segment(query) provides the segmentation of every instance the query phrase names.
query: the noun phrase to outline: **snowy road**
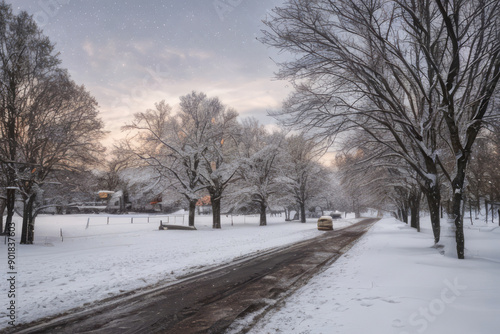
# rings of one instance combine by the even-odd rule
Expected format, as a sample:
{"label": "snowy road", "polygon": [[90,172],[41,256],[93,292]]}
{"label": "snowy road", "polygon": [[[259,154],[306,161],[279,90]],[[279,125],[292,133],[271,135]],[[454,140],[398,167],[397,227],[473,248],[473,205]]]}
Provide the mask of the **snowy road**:
{"label": "snowy road", "polygon": [[[325,266],[332,263],[354,243],[377,219],[368,219],[342,230],[326,233],[316,238],[286,246],[259,256],[242,259],[231,265],[187,277],[180,282],[169,286],[134,292],[108,300],[91,309],[58,317],[42,323],[16,328],[16,333],[81,333],[85,332],[100,333],[165,333],[221,332],[226,329],[238,318],[252,313],[263,314],[279,300],[289,295]],[[250,328],[238,328],[242,331]]]}

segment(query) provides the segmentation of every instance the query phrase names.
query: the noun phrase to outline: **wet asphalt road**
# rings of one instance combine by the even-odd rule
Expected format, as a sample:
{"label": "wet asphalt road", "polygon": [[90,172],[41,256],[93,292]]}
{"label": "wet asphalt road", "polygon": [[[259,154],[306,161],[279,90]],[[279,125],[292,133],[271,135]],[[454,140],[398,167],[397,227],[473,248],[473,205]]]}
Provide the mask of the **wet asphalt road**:
{"label": "wet asphalt road", "polygon": [[[275,302],[284,298],[303,285],[315,274],[347,251],[378,219],[366,219],[343,230],[329,231],[315,238],[276,249],[257,256],[240,259],[233,264],[195,274],[184,278],[178,283],[163,287],[156,287],[129,293],[97,304],[88,309],[80,309],[49,319],[9,329],[1,333],[171,333],[223,333],[234,321],[254,312],[262,315],[273,306]],[[239,328],[243,332],[250,328],[251,324],[244,328]]]}

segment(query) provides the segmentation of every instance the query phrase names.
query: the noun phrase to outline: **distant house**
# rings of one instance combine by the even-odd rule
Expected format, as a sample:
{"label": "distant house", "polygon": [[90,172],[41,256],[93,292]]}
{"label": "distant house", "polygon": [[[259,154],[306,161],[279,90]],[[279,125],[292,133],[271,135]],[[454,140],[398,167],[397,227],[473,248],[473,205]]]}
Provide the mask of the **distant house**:
{"label": "distant house", "polygon": [[66,213],[70,214],[73,213],[97,213],[108,209],[108,205],[112,196],[115,192],[113,191],[101,190],[97,192],[92,201],[79,201],[73,202],[68,204],[66,208]]}
{"label": "distant house", "polygon": [[210,214],[212,213],[211,200],[210,196],[208,195],[199,199],[196,205],[198,214]]}
{"label": "distant house", "polygon": [[106,212],[124,212],[131,208],[131,203],[128,203],[127,197],[122,190],[117,191],[101,190],[97,192],[98,198],[95,203],[95,205],[100,207],[104,207]]}
{"label": "distant house", "polygon": [[107,203],[111,198],[111,196],[116,192],[112,191],[104,190],[99,190],[98,193],[98,197],[101,202],[106,202],[107,205]]}

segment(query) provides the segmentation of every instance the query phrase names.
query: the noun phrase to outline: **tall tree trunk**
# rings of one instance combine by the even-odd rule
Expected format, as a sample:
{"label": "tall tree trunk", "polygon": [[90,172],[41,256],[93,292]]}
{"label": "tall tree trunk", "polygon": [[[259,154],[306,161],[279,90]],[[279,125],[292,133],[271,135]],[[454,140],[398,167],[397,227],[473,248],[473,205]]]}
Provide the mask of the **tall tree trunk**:
{"label": "tall tree trunk", "polygon": [[410,214],[411,206],[411,202],[410,204],[411,199],[411,195],[410,191],[408,191],[405,196],[404,200],[403,201],[403,221],[407,224],[409,223],[408,216]]}
{"label": "tall tree trunk", "polygon": [[3,215],[5,210],[6,204],[6,199],[0,199],[0,235],[3,231]]}
{"label": "tall tree trunk", "polygon": [[408,210],[406,206],[406,203],[405,205],[401,210],[401,221],[402,221],[407,224],[408,224]]}
{"label": "tall tree trunk", "polygon": [[481,207],[480,200],[479,190],[476,195],[476,201],[477,203],[476,204],[475,217],[477,220],[478,216],[477,214],[479,210],[480,213],[480,205]]}
{"label": "tall tree trunk", "polygon": [[452,217],[454,221],[455,231],[456,246],[458,259],[464,259],[464,253],[465,245],[463,225],[463,221],[462,208],[463,204],[462,193],[458,188],[454,193],[452,203]]}
{"label": "tall tree trunk", "polygon": [[23,216],[22,231],[21,240],[20,244],[33,244],[34,240],[34,221],[33,208],[36,196],[35,194],[30,194],[24,201]]}
{"label": "tall tree trunk", "polygon": [[427,189],[422,189],[426,197],[428,204],[430,215],[431,222],[434,238],[434,243],[438,243],[440,239],[440,202],[441,200],[439,186],[435,185]]}
{"label": "tall tree trunk", "polygon": [[300,207],[300,219],[301,223],[306,223],[306,217],[305,206],[305,202],[301,202],[299,203]]}
{"label": "tall tree trunk", "polygon": [[212,196],[211,194],[212,211],[213,219],[213,228],[216,229],[221,229],[221,200],[220,196]]}
{"label": "tall tree trunk", "polygon": [[421,191],[417,190],[419,189],[415,189],[410,192],[409,200],[409,204],[411,213],[411,227],[416,228],[419,233],[420,231],[420,221],[419,217],[420,205]]}
{"label": "tall tree trunk", "polygon": [[[489,206],[491,206],[491,211],[492,221],[491,221],[493,225],[494,221],[494,206],[493,204]],[[493,197],[492,195],[491,197]]]}
{"label": "tall tree trunk", "polygon": [[5,226],[5,233],[9,233],[12,224],[13,214],[14,216],[15,196],[15,189],[7,189],[6,193],[6,202],[7,214]]}
{"label": "tall tree trunk", "polygon": [[188,225],[191,226],[195,226],[195,219],[196,205],[198,200],[194,199],[196,200],[191,199],[190,201],[189,199],[189,210]]}
{"label": "tall tree trunk", "polygon": [[464,203],[463,188],[465,181],[465,166],[461,166],[462,162],[458,158],[457,167],[457,175],[452,183],[453,188],[452,207],[452,218],[454,222],[457,254],[458,259],[464,259],[465,254],[465,245],[463,223],[463,207]]}
{"label": "tall tree trunk", "polygon": [[[355,218],[360,218],[361,216],[360,210],[358,206],[357,205],[354,209],[355,214]],[[407,216],[407,214],[405,213],[402,214],[407,217]],[[406,222],[407,220],[407,219],[406,217]]]}
{"label": "tall tree trunk", "polygon": [[266,214],[267,204],[265,200],[261,200],[263,201],[260,201],[260,226],[266,226],[267,224],[267,219]]}
{"label": "tall tree trunk", "polygon": [[[469,158],[469,151],[465,150],[465,152],[459,156],[456,162],[456,174],[452,182],[452,188],[453,192],[452,201],[452,219],[454,220],[457,255],[458,259],[465,259],[465,241],[463,225],[463,211],[465,203],[464,192],[464,187],[465,183],[467,166]],[[475,133],[472,133],[468,143],[472,142],[479,130]],[[493,215],[493,205],[490,203],[492,210],[492,217]]]}
{"label": "tall tree trunk", "polygon": [[488,223],[488,212],[489,210],[488,205],[488,201],[485,197],[485,222]]}
{"label": "tall tree trunk", "polygon": [[285,215],[285,221],[291,221],[290,216],[291,211],[290,208],[284,207]]}
{"label": "tall tree trunk", "polygon": [[469,212],[471,225],[473,225],[472,209],[472,202],[469,198]]}

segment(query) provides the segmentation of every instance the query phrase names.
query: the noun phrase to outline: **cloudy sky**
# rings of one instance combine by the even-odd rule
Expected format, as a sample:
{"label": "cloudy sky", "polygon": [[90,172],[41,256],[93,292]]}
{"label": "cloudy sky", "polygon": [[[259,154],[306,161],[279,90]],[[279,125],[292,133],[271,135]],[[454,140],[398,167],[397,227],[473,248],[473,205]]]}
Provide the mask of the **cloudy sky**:
{"label": "cloudy sky", "polygon": [[74,81],[85,86],[98,101],[107,130],[111,131],[110,139],[121,137],[120,127],[131,120],[134,113],[154,107],[154,103],[165,100],[173,106],[177,105],[179,96],[185,95],[193,90],[205,92],[209,96],[217,96],[227,105],[236,108],[242,117],[255,116],[264,124],[273,124],[274,120],[266,115],[268,110],[280,108],[281,102],[291,90],[286,82],[273,80],[273,74],[277,69],[274,62],[279,60],[276,50],[270,49],[256,40],[263,26],[261,21],[272,8],[281,4],[282,0],[131,0],[124,1],[97,0],[9,0],[15,12],[24,10],[33,15],[35,20],[52,42],[55,42],[64,68],[68,69]]}

